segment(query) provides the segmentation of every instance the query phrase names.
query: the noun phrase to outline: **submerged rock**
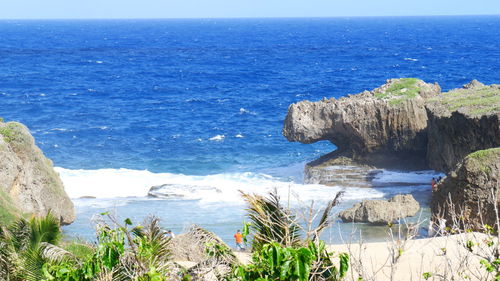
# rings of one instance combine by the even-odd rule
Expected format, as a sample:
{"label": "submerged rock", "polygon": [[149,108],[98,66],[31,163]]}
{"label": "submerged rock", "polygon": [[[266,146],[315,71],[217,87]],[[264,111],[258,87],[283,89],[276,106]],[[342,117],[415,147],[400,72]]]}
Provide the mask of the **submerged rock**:
{"label": "submerged rock", "polygon": [[388,224],[400,219],[403,218],[416,215],[420,208],[419,204],[410,193],[405,195],[397,195],[388,200],[365,200],[359,203],[355,204],[352,208],[342,211],[339,215],[343,222],[359,222],[375,224]]}
{"label": "submerged rock", "polygon": [[435,219],[444,218],[448,226],[452,226],[469,229],[482,230],[485,223],[493,227],[496,223],[496,216],[495,207],[500,209],[500,192],[499,188],[500,176],[500,147],[490,149],[477,151],[468,155],[463,161],[457,165],[456,169],[441,181],[437,186],[437,190],[433,192],[431,203],[431,210]]}
{"label": "submerged rock", "polygon": [[0,221],[5,223],[17,216],[27,214],[45,215],[50,211],[57,218],[59,218],[62,224],[68,224],[74,221],[75,217],[75,212],[73,204],[65,192],[63,184],[58,174],[54,171],[52,162],[46,158],[40,149],[36,146],[33,138],[25,126],[16,122],[10,122],[6,123],[0,122]]}

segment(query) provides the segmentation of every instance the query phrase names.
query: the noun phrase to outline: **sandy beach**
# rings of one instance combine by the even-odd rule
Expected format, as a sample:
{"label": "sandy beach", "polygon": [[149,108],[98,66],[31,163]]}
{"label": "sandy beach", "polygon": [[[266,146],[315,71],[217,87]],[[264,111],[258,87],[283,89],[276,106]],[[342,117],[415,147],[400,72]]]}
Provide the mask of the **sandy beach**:
{"label": "sandy beach", "polygon": [[[477,254],[487,254],[486,244],[487,236],[479,233],[472,233],[429,238],[409,240],[405,242],[381,242],[361,244],[347,244],[329,245],[329,250],[335,253],[349,253],[351,260],[350,270],[345,280],[359,280],[360,273],[364,276],[363,280],[383,281],[388,280],[400,281],[429,280],[493,280],[495,275],[489,274],[480,263],[481,258],[467,250],[466,244],[468,240],[474,243],[473,252]],[[234,252],[241,262],[247,264],[251,262],[251,254],[246,252]],[[189,267],[196,263],[180,261],[181,265]],[[484,247],[477,246],[482,244]]]}

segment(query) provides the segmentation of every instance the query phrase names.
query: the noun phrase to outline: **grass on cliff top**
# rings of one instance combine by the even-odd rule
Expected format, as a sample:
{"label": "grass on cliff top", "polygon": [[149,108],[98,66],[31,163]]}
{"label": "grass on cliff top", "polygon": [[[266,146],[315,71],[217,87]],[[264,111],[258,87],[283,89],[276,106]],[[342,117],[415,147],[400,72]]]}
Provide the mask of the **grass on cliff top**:
{"label": "grass on cliff top", "polygon": [[416,97],[420,89],[417,85],[418,79],[414,78],[401,78],[396,82],[391,85],[385,92],[374,94],[375,98],[380,99],[390,99],[389,102],[390,105],[396,105],[406,100],[411,99]]}
{"label": "grass on cliff top", "polygon": [[14,125],[12,123],[10,124],[5,125],[7,126],[0,127],[0,133],[3,137],[5,141],[10,143],[11,142],[15,139]]}
{"label": "grass on cliff top", "polygon": [[500,147],[496,147],[498,148],[493,148],[482,150],[477,151],[472,153],[467,156],[468,160],[471,160],[475,162],[480,170],[485,173],[490,175],[492,171],[490,166],[492,162],[497,160],[500,159]]}
{"label": "grass on cliff top", "polygon": [[463,89],[453,90],[433,99],[432,101],[438,102],[450,111],[463,110],[473,115],[480,115],[497,112],[500,112],[500,86],[486,86],[478,89]]}
{"label": "grass on cliff top", "polygon": [[500,157],[500,147],[496,147],[498,148],[493,148],[482,150],[477,151],[470,154],[467,156],[470,158],[482,161],[487,161],[496,158]]}

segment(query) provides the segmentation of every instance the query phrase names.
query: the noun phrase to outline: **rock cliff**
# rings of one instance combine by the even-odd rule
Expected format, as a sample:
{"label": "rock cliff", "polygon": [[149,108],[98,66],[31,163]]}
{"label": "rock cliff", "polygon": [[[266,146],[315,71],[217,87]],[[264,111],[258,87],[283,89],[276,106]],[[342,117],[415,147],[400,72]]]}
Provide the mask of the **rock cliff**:
{"label": "rock cliff", "polygon": [[40,149],[36,146],[33,138],[26,127],[20,123],[12,122],[5,123],[0,121],[0,220],[4,222],[8,221],[16,216],[27,214],[36,214],[43,215],[50,211],[54,215],[59,218],[62,224],[68,224],[74,221],[75,217],[75,212],[73,204],[65,192],[63,185],[58,174],[54,171],[52,162],[46,158]]}
{"label": "rock cliff", "polygon": [[436,170],[447,172],[451,171],[466,155],[477,150],[500,147],[500,85],[494,85],[486,86],[474,80],[462,88],[443,93],[430,100],[426,106],[428,114],[428,130],[427,160],[430,167]]}
{"label": "rock cliff", "polygon": [[[493,227],[496,223],[496,216],[495,207],[500,208],[500,192],[499,188],[500,180],[500,147],[490,149],[477,151],[466,156],[458,165],[455,170],[442,180],[437,186],[437,190],[434,191],[431,202],[431,209],[434,216],[446,219],[447,226],[452,226],[455,219],[455,226],[468,229],[481,230],[485,223]],[[467,225],[460,225],[465,221]],[[451,202],[453,207],[447,204]]]}
{"label": "rock cliff", "polygon": [[283,135],[290,141],[298,141],[304,143],[311,143],[322,140],[327,140],[339,147],[336,152],[308,164],[307,169],[316,167],[341,156],[357,163],[384,168],[415,169],[428,167],[445,172],[451,171],[461,159],[473,151],[500,146],[500,85],[484,85],[474,80],[460,89],[456,89],[446,93],[441,93],[438,84],[429,84],[417,79],[389,79],[386,84],[376,89],[337,99],[326,99],[316,102],[304,101],[290,105],[284,124]]}
{"label": "rock cliff", "polygon": [[303,101],[290,106],[284,123],[283,134],[289,141],[298,141],[304,143],[311,143],[323,140],[327,140],[335,144],[341,154],[367,164],[379,167],[404,166],[419,168],[425,167],[425,162],[427,146],[427,138],[426,131],[428,118],[425,106],[427,99],[437,96],[440,92],[440,87],[436,84],[429,84],[417,79],[407,78],[405,79],[389,79],[385,85],[371,91],[366,91],[359,94],[337,99],[326,99],[317,102]]}

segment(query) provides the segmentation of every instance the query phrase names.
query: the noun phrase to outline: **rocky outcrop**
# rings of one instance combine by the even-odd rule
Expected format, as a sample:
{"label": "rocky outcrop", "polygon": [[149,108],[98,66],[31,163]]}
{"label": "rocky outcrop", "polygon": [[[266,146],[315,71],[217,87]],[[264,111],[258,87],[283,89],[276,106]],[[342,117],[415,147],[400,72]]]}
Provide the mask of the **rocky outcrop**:
{"label": "rocky outcrop", "polygon": [[44,215],[51,211],[53,215],[59,218],[62,224],[68,224],[74,221],[75,217],[75,212],[73,204],[65,192],[63,185],[58,174],[54,171],[52,162],[46,158],[40,149],[36,146],[33,138],[26,127],[20,123],[12,122],[6,123],[0,122],[0,210],[1,218],[4,222],[17,215],[30,214]]}
{"label": "rocky outcrop", "polygon": [[337,186],[368,187],[372,187],[373,185],[372,181],[374,177],[380,170],[375,168],[358,162],[349,157],[339,156],[337,152],[333,152],[323,156],[316,160],[306,164],[304,176],[304,183],[309,184],[320,184],[330,186]]}
{"label": "rocky outcrop", "polygon": [[336,145],[341,154],[370,165],[381,167],[387,167],[404,165],[416,168],[425,166],[425,158],[427,147],[427,113],[425,108],[426,100],[439,94],[441,88],[436,84],[429,84],[417,79],[391,79],[384,85],[372,91],[366,91],[356,95],[352,95],[338,99],[327,99],[317,102],[304,101],[290,105],[283,129],[283,135],[290,141],[298,141],[304,143],[311,143],[323,140],[328,140]]}
{"label": "rocky outcrop", "polygon": [[387,201],[383,200],[365,200],[359,203],[355,204],[352,208],[342,211],[339,215],[343,222],[359,222],[375,224],[388,224],[403,218],[416,215],[420,208],[419,204],[410,193],[405,195],[396,195]]}
{"label": "rocky outcrop", "polygon": [[[338,99],[326,99],[316,102],[303,101],[290,106],[284,123],[283,134],[290,141],[298,141],[304,143],[310,143],[327,139],[339,148],[333,157],[351,158],[352,162],[384,168],[410,169],[429,168],[445,172],[451,171],[460,160],[473,151],[500,146],[500,85],[484,85],[475,80],[459,89],[441,94],[438,84],[427,84],[419,79],[389,79],[386,84],[370,92],[366,91],[356,95],[351,95]],[[318,161],[308,163],[306,169],[318,168]]]}
{"label": "rocky outcrop", "polygon": [[500,181],[500,147],[485,150],[481,150],[470,154],[458,164],[457,168],[446,177],[437,185],[437,189],[433,193],[431,204],[431,209],[435,219],[444,218],[448,226],[458,227],[467,229],[482,230],[485,223],[493,227],[496,223],[496,217],[495,206],[500,209],[499,201],[500,197],[499,189]]}
{"label": "rocky outcrop", "polygon": [[456,89],[438,96],[430,100],[427,105],[428,119],[428,134],[427,159],[430,167],[436,170],[447,172],[453,170],[460,161],[467,155],[472,152],[483,149],[500,147],[500,85],[494,85],[486,86],[474,80],[460,89]]}

